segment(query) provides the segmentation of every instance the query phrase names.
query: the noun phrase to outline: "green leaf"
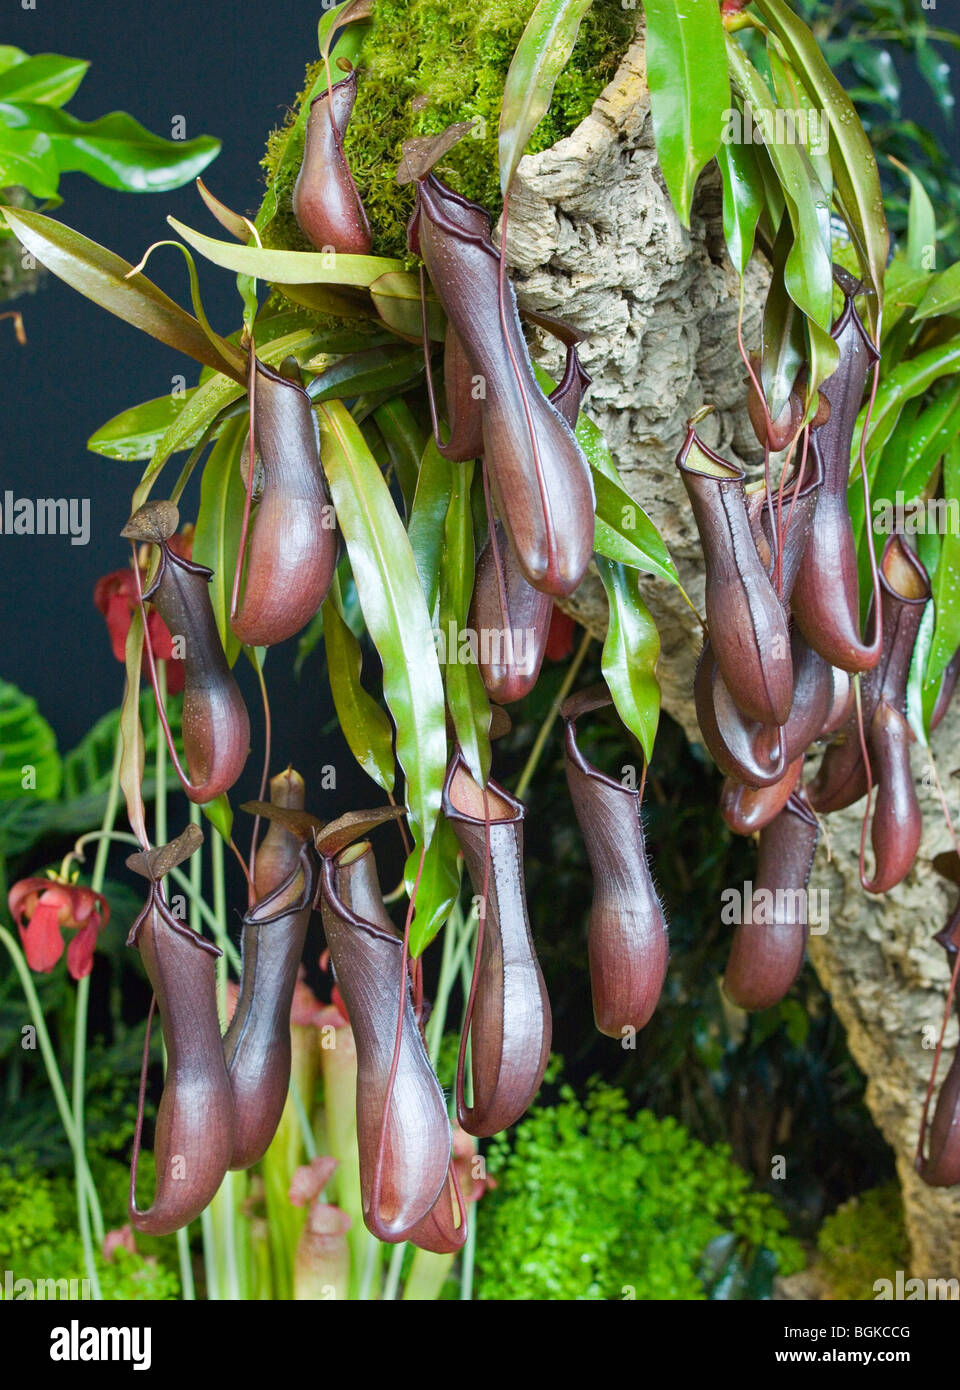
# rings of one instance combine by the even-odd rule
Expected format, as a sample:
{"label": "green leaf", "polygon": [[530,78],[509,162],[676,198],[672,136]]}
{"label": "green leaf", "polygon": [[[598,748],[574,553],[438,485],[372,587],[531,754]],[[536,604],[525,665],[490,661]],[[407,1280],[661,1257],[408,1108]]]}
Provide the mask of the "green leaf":
{"label": "green leaf", "polygon": [[933,631],[935,616],[933,604],[928,603],[925,607],[920,623],[911,658],[907,681],[906,700],[906,714],[909,725],[922,746],[927,746],[929,739],[929,722],[939,683],[929,687],[924,686],[923,675],[927,662]]}
{"label": "green leaf", "polygon": [[59,180],[59,168],[48,137],[42,133],[7,129],[0,125],[0,188],[22,187],[38,199],[56,196]]}
{"label": "green leaf", "polygon": [[923,184],[914,171],[891,156],[891,162],[909,179],[910,193],[908,216],[908,232],[906,254],[907,265],[917,272],[931,271],[935,264],[937,232],[934,208]]}
{"label": "green leaf", "polygon": [[61,106],[74,95],[90,66],[88,61],[52,54],[39,54],[10,66],[0,74],[0,102],[13,101],[39,103],[55,107]]}
{"label": "green leaf", "polygon": [[926,40],[921,33],[917,38],[915,49],[917,64],[947,121],[952,120],[955,103],[950,65],[944,59]]}
{"label": "green leaf", "polygon": [[35,699],[22,692],[13,684],[0,679],[0,799],[52,800],[60,790],[62,770],[54,731],[40,713]]}
{"label": "green leaf", "polygon": [[[87,447],[90,451],[115,460],[128,461],[149,458],[156,450],[160,440],[194,396],[197,388],[190,388],[180,395],[167,394],[124,410],[100,427],[87,441]],[[195,437],[186,443],[196,442],[202,432],[202,426],[195,431]]]}
{"label": "green leaf", "polygon": [[[866,448],[868,458],[877,454],[889,438],[905,402],[922,394],[941,377],[960,370],[960,337],[956,337],[898,364],[880,385],[872,414]],[[866,405],[861,412],[855,429],[851,457],[857,458],[866,412]]]}
{"label": "green leaf", "polygon": [[[793,130],[798,132],[816,178],[829,203],[833,189],[833,177],[829,154],[829,134],[822,113],[814,104],[792,66],[784,57],[778,41],[770,34],[767,45],[767,54],[778,102],[784,113],[794,120]],[[790,131],[790,126],[785,124],[785,129]]]}
{"label": "green leaf", "polygon": [[[37,801],[34,796],[22,795],[19,800],[0,800],[0,854],[9,856],[23,853],[46,836],[73,837],[102,824],[112,777],[116,741],[119,736],[121,712],[119,708],[107,713],[86,733],[80,743],[63,755],[61,789],[55,800]],[[159,728],[152,692],[144,691],[140,697],[141,723],[146,722],[145,752],[148,757],[155,750]],[[183,755],[180,730],[182,697],[168,699],[167,713],[179,754]],[[167,787],[169,791],[178,791],[180,787],[174,768],[168,762]],[[144,794],[149,798],[155,795],[155,781],[148,776],[144,782]]]}
{"label": "green leaf", "polygon": [[883,303],[883,280],[890,240],[883,211],[883,198],[875,155],[851,100],[825,58],[809,28],[783,0],[756,0],[757,9],[780,39],[787,57],[803,82],[814,104],[828,114],[830,137],[830,157],[834,176],[835,194],[852,236],[865,281],[873,287],[875,297],[870,304],[871,323],[877,324]]}
{"label": "green leaf", "polygon": [[11,45],[0,45],[0,73],[5,73],[11,68],[27,60],[28,56],[23,50]]}
{"label": "green leaf", "polygon": [[[944,459],[942,491],[948,517],[954,512],[954,523],[942,533],[939,559],[931,581],[932,594],[935,612],[935,624],[924,674],[925,702],[932,709],[943,672],[960,645],[960,536],[955,520],[960,503],[960,440],[955,439]],[[929,728],[929,713],[925,724]]]}
{"label": "green leaf", "polygon": [[[920,408],[920,400],[915,400],[906,404],[888,443],[884,447],[871,477],[871,505],[876,518],[879,504],[885,501],[893,502],[895,493],[902,482],[912,436]],[[858,468],[851,475],[848,493],[848,508],[860,557],[861,593],[865,592],[864,585],[869,586],[869,554],[864,535],[864,497]]]}
{"label": "green leaf", "polygon": [[727,43],[731,74],[745,102],[749,102],[755,119],[761,117],[768,125],[766,147],[782,188],[794,236],[784,263],[783,278],[788,295],[807,318],[811,355],[807,398],[812,399],[814,390],[837,368],[838,348],[831,335],[833,284],[829,214],[829,199],[818,183],[803,147],[776,139],[776,105],[762,78],[733,36],[728,36]]}
{"label": "green leaf", "polygon": [[[473,528],[470,497],[475,465],[471,462],[457,467],[445,520],[440,579],[440,629],[443,634],[462,633],[467,624],[475,577]],[[459,639],[455,644],[447,643],[443,671],[448,704],[459,744],[473,776],[482,785],[486,785],[490,770],[491,750],[489,733],[491,718],[490,704],[476,660],[462,660]]]}
{"label": "green leaf", "polygon": [[402,262],[388,258],[328,252],[307,252],[283,250],[219,241],[197,232],[169,216],[167,222],[190,246],[214,264],[235,272],[254,276],[265,281],[289,284],[328,284],[367,287],[386,272],[403,270]]}
{"label": "green leaf", "polygon": [[[82,817],[85,823],[93,824],[102,820],[103,805],[111,783],[115,746],[120,733],[120,708],[103,715],[84,736],[80,743],[66,753],[63,759],[63,780],[59,800],[63,803],[89,802],[89,808],[77,807],[74,824]],[[157,715],[152,690],[144,690],[140,696],[141,723],[145,726],[145,752],[147,756],[155,753],[158,737],[164,737]],[[168,697],[166,707],[167,717],[179,756],[183,757],[181,720],[182,712],[182,696]],[[175,770],[168,760],[167,774],[169,787],[179,789],[180,785]]]}
{"label": "green leaf", "polygon": [[601,668],[616,708],[625,725],[638,738],[648,763],[651,757],[659,719],[660,689],[655,673],[660,650],[660,641],[656,626],[640,594],[636,571],[597,556],[596,564],[607,595],[609,607],[609,624],[602,651]]}
{"label": "green leaf", "polygon": [[233,666],[242,645],[230,627],[230,609],[235,571],[239,547],[245,496],[243,460],[241,454],[247,431],[247,420],[242,418],[230,422],[212,449],[203,470],[200,502],[193,542],[192,558],[214,571],[209,590],[218,630],[229,664]]}
{"label": "green leaf", "polygon": [[937,315],[945,316],[956,313],[960,306],[960,262],[956,262],[937,275],[914,312],[914,320],[921,320]]}
{"label": "green leaf", "polygon": [[757,224],[764,207],[764,186],[757,153],[754,147],[745,143],[721,142],[716,155],[721,174],[723,193],[723,223],[725,240],[731,260],[739,275],[743,276],[753,250]]}
{"label": "green leaf", "polygon": [[772,250],[771,280],[764,309],[762,329],[761,380],[764,396],[773,420],[778,417],[786,404],[796,381],[797,375],[805,360],[804,320],[788,291],[785,280],[786,263],[795,244],[789,215],[784,213]]}
{"label": "green leaf", "polygon": [[907,451],[901,461],[902,470],[899,484],[907,500],[912,500],[927,488],[941,460],[952,445],[960,429],[960,382],[948,379],[943,388],[915,422]]}
{"label": "green leaf", "polygon": [[883,329],[884,355],[888,352],[887,342],[892,328],[897,324],[906,308],[917,306],[935,277],[934,272],[919,272],[909,265],[904,255],[896,253],[887,269],[885,280],[885,313]]}
{"label": "green leaf", "polygon": [[646,65],[657,154],[663,176],[681,222],[688,228],[695,184],[700,173],[720,148],[726,115],[732,103],[720,8],[713,0],[643,0],[646,19]]}
{"label": "green leaf", "polygon": [[84,122],[64,111],[27,101],[9,102],[0,100],[0,125],[13,129],[44,133],[48,138],[61,172],[80,172],[109,188],[134,192],[161,192],[177,188],[198,176],[220,151],[220,142],[207,135],[187,141],[167,140],[148,131],[131,116],[123,112],[114,112],[90,122]]}
{"label": "green leaf", "polygon": [[590,7],[592,0],[538,0],[515,51],[505,80],[499,125],[498,148],[501,190],[505,195],[531,135],[549,108],[555,86],[572,52],[583,16]]}
{"label": "green leaf", "polygon": [[640,506],[620,485],[595,468],[593,478],[596,496],[595,551],[608,558],[666,579],[674,585],[679,585],[679,578],[673,561],[656,527]]}
{"label": "green leaf", "polygon": [[23,246],[51,271],[83,295],[135,327],[199,361],[244,383],[244,356],[222,338],[215,349],[198,322],[141,273],[126,278],[133,268],[127,261],[71,229],[38,213],[4,206],[3,213],[6,222]]}
{"label": "green leaf", "polygon": [[404,499],[406,514],[410,516],[419,477],[420,463],[425,447],[425,438],[421,428],[409,407],[400,396],[378,407],[373,413],[374,420],[385,442]]}
{"label": "green leaf", "polygon": [[[460,880],[459,845],[452,827],[441,814],[436,830],[425,855],[416,896],[415,912],[410,931],[410,953],[413,958],[418,957],[434,939],[446,920],[459,894]],[[420,860],[420,849],[418,844],[407,860],[405,868],[405,884],[408,895],[412,893]]]}
{"label": "green leaf", "polygon": [[[392,331],[418,343],[422,342],[422,316],[419,274],[391,271],[380,276],[370,284],[370,294],[379,316]],[[446,319],[442,306],[433,291],[428,286],[425,295],[428,336],[431,341],[443,342],[446,330]]]}
{"label": "green leaf", "polygon": [[439,580],[445,521],[454,482],[454,465],[440,454],[431,434],[424,450],[408,526],[408,536],[428,612],[432,616],[436,607],[439,591]]}
{"label": "green leaf", "polygon": [[322,57],[329,57],[331,39],[338,28],[357,21],[369,19],[373,12],[373,0],[343,0],[345,2],[330,8],[324,7],[324,13],[318,23],[318,45]]}
{"label": "green leaf", "polygon": [[323,629],[329,680],[339,723],[347,744],[359,764],[370,777],[388,793],[393,793],[395,773],[392,725],[382,709],[362,686],[362,652],[360,644],[344,619],[338,578],[336,576],[322,607]]}
{"label": "green leaf", "polygon": [[345,288],[324,284],[290,284],[272,281],[272,288],[290,302],[318,313],[347,319],[372,320],[377,317],[373,303],[365,289]]}
{"label": "green leaf", "polygon": [[200,806],[204,815],[210,822],[226,844],[230,843],[233,819],[233,812],[227,794],[222,792],[217,798]]}
{"label": "green leaf", "polygon": [[218,372],[199,386],[184,407],[177,415],[159,440],[150,463],[134,496],[134,506],[142,505],[160,471],[172,454],[192,446],[199,439],[220,413],[235,401],[245,396],[244,386]]}
{"label": "green leaf", "polygon": [[325,369],[312,379],[306,389],[314,402],[358,396],[372,392],[398,389],[419,380],[424,370],[422,349],[397,343],[392,343],[349,354]]}
{"label": "green leaf", "polygon": [[443,689],[428,612],[411,547],[384,479],[356,423],[341,402],[323,402],[318,409],[324,467],[349,556],[366,625],[383,664],[385,698],[396,725],[397,757],[406,777],[406,801],[410,820],[428,846],[439,813],[446,761],[446,741]]}

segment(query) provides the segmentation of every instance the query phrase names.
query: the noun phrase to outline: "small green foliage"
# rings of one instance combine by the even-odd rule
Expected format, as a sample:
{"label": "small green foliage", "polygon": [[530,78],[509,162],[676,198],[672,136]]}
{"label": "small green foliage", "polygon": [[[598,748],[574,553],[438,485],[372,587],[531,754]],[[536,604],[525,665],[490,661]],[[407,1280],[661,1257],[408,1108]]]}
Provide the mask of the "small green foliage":
{"label": "small green foliage", "polygon": [[728,1147],[699,1144],[673,1118],[659,1119],[647,1110],[632,1115],[621,1090],[594,1082],[582,1104],[568,1086],[562,1086],[557,1105],[533,1110],[511,1136],[498,1136],[488,1149],[488,1166],[498,1185],[478,1206],[478,1298],[498,1300],[706,1299],[707,1292],[700,1277],[702,1256],[712,1242],[727,1233],[735,1237],[745,1265],[764,1247],[776,1259],[779,1274],[792,1273],[805,1264],[800,1244],[785,1234],[787,1221],[769,1196],[752,1191],[749,1176],[732,1161]]}
{"label": "small green foliage", "polygon": [[894,1279],[897,1271],[909,1269],[910,1252],[904,1221],[900,1190],[896,1182],[866,1191],[842,1204],[822,1225],[817,1242],[820,1257],[817,1267],[828,1287],[830,1296],[838,1300],[868,1301],[875,1298],[874,1282],[880,1278]]}
{"label": "small green foliage", "polygon": [[[394,182],[404,139],[437,133],[455,121],[476,120],[476,129],[444,158],[440,172],[456,191],[483,204],[496,216],[500,206],[497,154],[497,133],[504,80],[517,44],[536,0],[478,0],[472,5],[451,6],[448,0],[378,0],[359,57],[359,94],[345,141],[346,155],[371,222],[376,255],[406,256],[406,225],[412,205],[413,191]],[[590,110],[597,96],[611,79],[633,35],[637,11],[623,8],[619,0],[596,0],[584,18],[572,57],[557,83],[551,107],[529,142],[528,153],[543,150],[570,133]],[[289,187],[278,187],[279,211],[267,234],[271,245],[305,248],[291,211],[292,184],[300,159],[294,161]],[[321,69],[317,63],[308,70],[306,83],[285,128],[271,135],[264,163],[268,178],[272,178],[287,129]]]}
{"label": "small green foliage", "polygon": [[[12,1279],[81,1281],[86,1277],[82,1248],[76,1229],[76,1202],[72,1179],[47,1177],[26,1166],[15,1168],[0,1165],[0,1271],[10,1270]],[[177,1275],[153,1258],[119,1249],[109,1261],[98,1254],[96,1260],[98,1277],[104,1299],[157,1301],[176,1299],[180,1295]],[[0,1280],[0,1300],[4,1296]]]}

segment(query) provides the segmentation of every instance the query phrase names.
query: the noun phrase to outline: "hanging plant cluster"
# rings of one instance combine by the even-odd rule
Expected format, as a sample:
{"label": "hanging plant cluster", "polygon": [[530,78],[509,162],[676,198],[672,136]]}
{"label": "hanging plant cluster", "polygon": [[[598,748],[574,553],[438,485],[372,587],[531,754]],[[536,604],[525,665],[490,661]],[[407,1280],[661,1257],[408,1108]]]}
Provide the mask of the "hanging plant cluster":
{"label": "hanging plant cluster", "polygon": [[[123,535],[131,542],[134,611],[127,638],[120,778],[139,851],[127,862],[148,882],[147,902],[131,933],[159,1008],[168,1064],[154,1141],[157,1193],[147,1210],[136,1203],[138,1124],[131,1181],[131,1223],[150,1234],[177,1230],[204,1210],[228,1172],[260,1160],[277,1127],[290,1080],[289,1013],[311,911],[320,910],[338,991],[356,1041],[359,1158],[364,1222],[377,1238],[451,1253],[468,1232],[446,1104],[426,1041],[423,957],[456,903],[465,864],[478,911],[455,1085],[456,1118],[468,1135],[488,1137],[515,1123],[537,1094],[550,1053],[551,1014],[524,900],[522,802],[492,778],[494,739],[510,723],[501,706],[526,696],[537,681],[554,612],[595,562],[611,607],[601,686],[573,692],[574,662],[562,706],[567,782],[595,880],[588,943],[596,1027],[620,1040],[649,1024],[668,968],[668,927],[650,875],[640,814],[642,794],[593,768],[578,746],[577,723],[610,703],[650,761],[659,711],[657,631],[639,593],[638,571],[681,586],[658,531],[623,488],[599,430],[580,409],[589,380],[578,358],[579,332],[564,321],[520,312],[502,251],[515,172],[574,44],[588,0],[539,0],[506,76],[499,131],[502,214],[497,237],[488,212],[443,181],[443,158],[471,132],[470,120],[406,142],[395,178],[415,199],[407,231],[411,263],[381,256],[344,150],[352,112],[363,97],[363,40],[376,0],[348,0],[320,20],[321,70],[290,130],[258,219],[236,215],[200,184],[205,204],[233,241],[216,240],[171,220],[191,278],[192,315],[121,258],[38,213],[6,208],[7,225],[40,262],[102,306],[198,360],[206,371],[185,399],[147,402],[103,426],[91,446],[115,457],[148,457]],[[694,695],[704,742],[724,775],[722,814],[734,833],[759,836],[758,887],[773,891],[774,918],[737,927],[723,987],[738,1006],[762,1010],[782,998],[801,968],[808,926],[801,910],[823,815],[866,796],[875,865],[864,889],[884,893],[910,872],[921,834],[909,746],[942,719],[956,674],[957,616],[938,602],[953,556],[920,557],[895,533],[876,562],[869,488],[904,409],[938,378],[918,353],[944,350],[906,331],[933,281],[901,282],[896,348],[881,337],[888,244],[875,162],[854,109],[802,23],[784,2],[646,1],[647,68],[660,167],[681,221],[688,226],[697,176],[714,158],[721,168],[727,247],[741,279],[757,247],[773,267],[759,357],[743,355],[764,474],[756,483],[700,440],[695,417],[677,462],[702,542],[706,574],[704,636]],[[224,1037],[217,1017],[216,948],[172,913],[163,882],[202,842],[196,823],[168,844],[151,845],[144,802],[140,683],[145,664],[183,791],[236,853],[248,880],[239,1001]],[[265,663],[270,648],[314,626],[320,614],[334,704],[350,750],[391,804],[327,823],[307,810],[304,782],[291,768],[272,776]],[[236,849],[229,795],[250,756],[251,720],[233,670],[242,652],[255,669],[264,700],[263,773],[249,855]],[[729,111],[823,110],[833,133],[828,155],[765,130],[762,145],[723,142]],[[960,1181],[960,1093],[956,1061],[941,1092],[920,1171],[935,1185]],[[369,835],[394,821],[405,839],[407,910],[402,934],[386,912]],[[226,339],[205,318],[192,251],[238,276],[243,327]],[[166,720],[154,614],[166,625],[183,678],[182,760]],[[298,160],[290,208],[311,252],[267,246],[280,172]],[[383,668],[383,705],[362,685],[362,647],[346,616],[352,595]],[[531,362],[531,328],[555,336],[567,352],[559,383]],[[182,495],[202,464],[202,500],[189,544],[179,532]],[[470,659],[438,658],[436,631],[477,636]],[[152,495],[175,452],[188,457],[162,501]],[[804,757],[827,740],[818,774],[807,782]],[[852,460],[859,460],[862,501],[847,493]],[[942,936],[952,960],[957,954],[955,925]],[[844,229],[834,248],[831,209]]]}

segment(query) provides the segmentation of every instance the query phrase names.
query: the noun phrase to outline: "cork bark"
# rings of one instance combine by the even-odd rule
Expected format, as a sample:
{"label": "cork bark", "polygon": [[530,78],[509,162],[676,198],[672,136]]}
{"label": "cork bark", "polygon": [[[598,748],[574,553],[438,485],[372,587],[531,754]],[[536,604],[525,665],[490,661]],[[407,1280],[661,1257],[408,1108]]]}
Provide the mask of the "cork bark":
{"label": "cork bark", "polygon": [[[707,443],[728,457],[756,467],[758,448],[745,414],[744,368],[736,345],[739,281],[724,251],[719,175],[713,167],[700,180],[689,232],[679,224],[657,168],[641,32],[588,118],[564,141],[521,162],[511,204],[506,250],[522,306],[563,316],[589,335],[580,355],[593,380],[586,407],[605,433],[625,486],[660,528],[694,603],[703,611],[703,564],[698,538],[674,462],[692,412],[708,402],[716,409],[698,428]],[[819,847],[811,886],[829,890],[829,931],[811,940],[810,957],[846,1030],[851,1053],[868,1078],[867,1105],[897,1157],[916,1277],[955,1277],[960,1271],[960,1194],[925,1188],[912,1169],[920,1112],[948,978],[943,952],[930,938],[942,926],[955,894],[933,871],[928,860],[949,844],[921,749],[915,760],[926,827],[918,862],[905,883],[882,899],[870,899],[859,886],[858,863],[862,804],[828,818],[829,848]],[[674,588],[654,578],[643,579],[643,593],[661,632],[660,676],[665,710],[697,740],[691,685],[700,643],[699,625]],[[588,574],[570,609],[598,637],[606,627],[606,601],[597,576]],[[960,724],[960,709],[947,717],[934,742],[941,778],[957,812],[953,760]],[[759,263],[748,271],[744,297],[743,340],[756,346],[767,273]],[[534,349],[547,370],[559,368],[562,351],[546,337]],[[955,1021],[946,1037],[949,1048],[957,1042]]]}

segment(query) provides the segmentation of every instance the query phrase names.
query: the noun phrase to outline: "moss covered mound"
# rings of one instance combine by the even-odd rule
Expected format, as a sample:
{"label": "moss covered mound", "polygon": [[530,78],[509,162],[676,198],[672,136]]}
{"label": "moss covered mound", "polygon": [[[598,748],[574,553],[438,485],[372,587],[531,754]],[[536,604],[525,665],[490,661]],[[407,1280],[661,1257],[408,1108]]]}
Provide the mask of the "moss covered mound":
{"label": "moss covered mound", "polygon": [[[500,207],[497,153],[497,133],[504,81],[513,54],[536,0],[473,0],[468,4],[453,4],[448,0],[378,0],[357,61],[360,77],[358,97],[344,147],[370,220],[376,254],[406,257],[406,224],[412,206],[413,192],[394,181],[404,139],[437,133],[454,121],[475,120],[475,131],[446,156],[439,171],[455,190],[483,204],[496,216]],[[570,63],[558,80],[551,108],[533,135],[527,152],[544,150],[577,127],[612,76],[633,35],[637,11],[623,8],[620,0],[596,0],[584,18]],[[267,238],[272,245],[305,247],[291,211],[292,187],[300,154],[297,159],[282,172],[277,190],[280,209]],[[306,84],[286,127],[272,134],[264,163],[269,180],[273,178],[286,133],[319,70],[317,63],[308,69]]]}
{"label": "moss covered mound", "polygon": [[818,1235],[819,1269],[833,1298],[840,1300],[867,1301],[876,1299],[875,1281],[882,1278],[893,1280],[898,1270],[910,1270],[910,1255],[899,1186],[893,1183],[861,1193],[843,1204],[824,1222]]}

